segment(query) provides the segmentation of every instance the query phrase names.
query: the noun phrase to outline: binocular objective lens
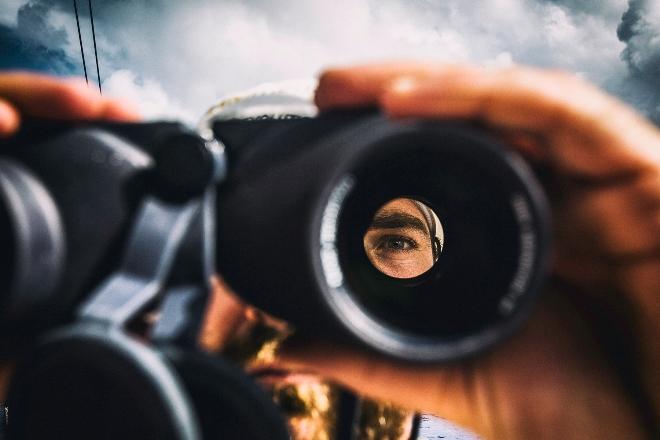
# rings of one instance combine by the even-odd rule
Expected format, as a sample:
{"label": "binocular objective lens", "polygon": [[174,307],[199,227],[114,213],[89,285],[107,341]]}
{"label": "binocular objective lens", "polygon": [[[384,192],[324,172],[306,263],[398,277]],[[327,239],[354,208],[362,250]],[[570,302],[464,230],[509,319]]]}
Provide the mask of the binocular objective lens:
{"label": "binocular objective lens", "polygon": [[411,198],[396,198],[382,205],[375,214],[364,236],[364,249],[369,260],[374,267],[384,274],[394,278],[405,279],[414,278],[428,271],[435,265],[442,250],[444,239],[442,224],[435,212],[428,206],[422,202]]}

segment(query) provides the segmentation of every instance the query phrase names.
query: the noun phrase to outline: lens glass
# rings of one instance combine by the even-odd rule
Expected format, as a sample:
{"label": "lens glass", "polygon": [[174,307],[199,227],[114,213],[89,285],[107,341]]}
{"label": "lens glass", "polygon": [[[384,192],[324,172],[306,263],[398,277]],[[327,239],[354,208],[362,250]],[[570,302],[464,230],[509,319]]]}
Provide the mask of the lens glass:
{"label": "lens glass", "polygon": [[[391,330],[418,337],[451,341],[482,332],[505,319],[501,306],[521,265],[521,243],[519,222],[512,207],[517,183],[497,156],[460,138],[427,136],[420,134],[390,139],[379,144],[372,155],[365,159],[352,170],[356,182],[344,204],[338,227],[338,252],[346,286],[356,304],[369,318]],[[436,241],[437,253],[433,254],[432,241]],[[435,221],[435,232],[430,231]]]}
{"label": "lens glass", "polygon": [[374,215],[371,223],[364,236],[364,249],[369,260],[380,272],[391,277],[405,279],[417,277],[431,269],[438,260],[439,255],[442,250],[444,239],[442,224],[433,210],[423,202],[410,198],[396,198],[382,205]]}

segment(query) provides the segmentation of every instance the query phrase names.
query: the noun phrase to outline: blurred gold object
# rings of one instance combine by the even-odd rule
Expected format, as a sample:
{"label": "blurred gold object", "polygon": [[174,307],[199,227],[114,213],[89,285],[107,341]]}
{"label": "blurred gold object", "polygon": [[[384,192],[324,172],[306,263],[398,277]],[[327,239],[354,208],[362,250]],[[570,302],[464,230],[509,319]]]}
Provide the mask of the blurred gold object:
{"label": "blurred gold object", "polygon": [[[225,289],[219,280],[215,280],[214,292],[215,309],[230,311],[222,316],[208,316],[201,337],[201,345],[209,351],[220,353],[249,371],[263,371],[257,377],[287,418],[292,440],[337,440],[339,427],[338,412],[342,390],[338,386],[312,375],[298,372],[268,370],[276,359],[279,347],[294,332],[287,324],[249,306],[242,304]],[[357,404],[356,419],[352,421],[352,440],[409,440],[414,415],[388,404],[362,399]]]}
{"label": "blurred gold object", "polygon": [[336,437],[337,423],[337,412],[339,393],[337,387],[321,381],[307,381],[309,382],[277,384],[273,386],[272,391],[273,399],[283,411],[287,418],[292,438],[296,440],[331,440]]}
{"label": "blurred gold object", "polygon": [[359,406],[357,425],[355,429],[355,438],[359,440],[409,440],[412,432],[414,413],[399,408],[391,404],[364,399]]}
{"label": "blurred gold object", "polygon": [[[280,378],[271,379],[262,384],[271,394],[275,402],[283,412],[288,422],[291,435],[293,440],[331,440],[335,439],[339,390],[336,386],[309,376],[292,374],[289,378],[285,374]],[[262,366],[266,367],[274,362],[279,348],[284,340],[292,333],[291,329],[282,323],[271,319],[257,310],[251,308],[246,315],[251,325],[243,328],[238,337],[230,340],[223,351],[224,355],[239,363],[249,371]]]}

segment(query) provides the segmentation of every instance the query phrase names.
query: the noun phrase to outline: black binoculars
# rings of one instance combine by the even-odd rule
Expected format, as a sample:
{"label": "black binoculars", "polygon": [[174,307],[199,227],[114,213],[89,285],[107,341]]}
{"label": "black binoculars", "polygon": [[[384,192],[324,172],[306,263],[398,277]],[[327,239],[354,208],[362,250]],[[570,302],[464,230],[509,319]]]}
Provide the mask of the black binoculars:
{"label": "black binoculars", "polygon": [[[219,359],[211,360],[195,348],[211,275],[219,272],[235,292],[251,304],[292,324],[298,333],[368,349],[409,363],[450,361],[477,353],[511,333],[528,313],[547,272],[550,243],[550,216],[545,195],[527,164],[513,152],[471,126],[422,120],[390,120],[373,111],[328,113],[320,116],[215,120],[211,136],[203,137],[178,123],[162,122],[136,124],[27,122],[19,135],[0,143],[0,347],[6,355],[33,347],[19,364],[11,386],[9,432],[17,438],[42,438],[62,423],[56,417],[84,418],[69,437],[91,432],[109,432],[109,438],[203,438],[235,432],[247,405],[264,414],[262,424],[249,424],[256,433],[235,438],[287,438],[278,415],[249,380]],[[156,303],[162,316],[146,336],[131,331],[131,321]],[[217,421],[217,414],[230,406],[238,416]],[[65,415],[52,413],[62,398],[69,402]]]}

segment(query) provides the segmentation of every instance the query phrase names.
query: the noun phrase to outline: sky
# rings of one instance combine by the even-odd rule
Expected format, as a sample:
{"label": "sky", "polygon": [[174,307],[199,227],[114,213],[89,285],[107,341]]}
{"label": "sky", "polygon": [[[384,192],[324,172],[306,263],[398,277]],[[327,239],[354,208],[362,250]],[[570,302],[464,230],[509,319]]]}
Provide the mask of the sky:
{"label": "sky", "polygon": [[[133,100],[145,116],[152,118],[179,118],[193,123],[221,97],[261,83],[316,76],[324,67],[376,60],[408,59],[468,62],[489,65],[525,64],[564,69],[581,75],[637,107],[660,124],[660,0],[243,0],[181,0],[94,0],[92,4],[103,93]],[[36,70],[63,76],[83,75],[81,55],[72,0],[2,0],[0,7],[0,69],[17,68]],[[90,81],[97,82],[88,1],[78,0],[82,38]]]}

